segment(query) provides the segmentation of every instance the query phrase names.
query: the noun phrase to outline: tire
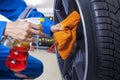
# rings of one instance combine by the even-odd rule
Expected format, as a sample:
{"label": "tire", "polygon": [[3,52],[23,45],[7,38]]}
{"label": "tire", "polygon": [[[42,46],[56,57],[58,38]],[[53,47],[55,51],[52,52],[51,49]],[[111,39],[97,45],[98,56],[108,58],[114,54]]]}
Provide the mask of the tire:
{"label": "tire", "polygon": [[56,0],[55,2],[54,15],[54,19],[55,23],[58,23],[68,16],[73,10],[77,10],[79,12],[81,16],[81,20],[78,26],[77,33],[77,38],[74,50],[71,54],[66,60],[62,60],[58,53],[57,52],[57,57],[59,65],[63,80],[120,80],[120,0]]}

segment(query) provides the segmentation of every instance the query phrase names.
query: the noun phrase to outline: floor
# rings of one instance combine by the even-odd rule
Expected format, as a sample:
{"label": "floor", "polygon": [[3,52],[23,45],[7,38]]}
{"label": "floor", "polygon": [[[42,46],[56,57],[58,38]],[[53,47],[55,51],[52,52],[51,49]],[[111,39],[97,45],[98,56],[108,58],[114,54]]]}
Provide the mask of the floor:
{"label": "floor", "polygon": [[44,67],[44,71],[42,75],[36,79],[34,80],[62,80],[61,77],[61,76],[58,65],[56,55],[55,53],[48,53],[47,50],[36,50],[34,51],[30,51],[30,55],[32,55],[39,59],[43,62]]}

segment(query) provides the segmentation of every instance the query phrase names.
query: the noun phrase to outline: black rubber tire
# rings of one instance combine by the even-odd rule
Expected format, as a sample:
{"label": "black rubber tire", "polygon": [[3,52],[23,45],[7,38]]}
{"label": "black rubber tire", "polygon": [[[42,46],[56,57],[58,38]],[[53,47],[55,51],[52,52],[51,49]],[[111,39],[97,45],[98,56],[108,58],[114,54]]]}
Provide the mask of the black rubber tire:
{"label": "black rubber tire", "polygon": [[[82,19],[82,24],[84,24],[85,25],[80,28],[84,30],[80,32],[77,32],[77,36],[82,36],[79,34],[82,34],[86,43],[82,45],[86,47],[87,49],[87,54],[85,48],[85,52],[88,56],[86,60],[87,60],[87,68],[86,75],[82,75],[84,76],[83,80],[120,80],[120,0],[75,0],[66,0],[66,3],[68,6],[66,6],[66,9],[63,3],[64,0],[56,0],[55,5],[55,12],[54,19],[56,23],[58,23],[62,20],[70,13],[74,10],[78,10],[78,12],[80,12]],[[64,69],[64,65],[68,65],[67,67],[73,66],[73,57],[70,58],[68,62],[67,61],[63,61],[58,54],[58,60],[61,72],[64,80],[81,80],[78,78],[73,78],[74,75],[78,76],[76,77],[82,76],[74,73],[71,73],[72,77],[66,78],[63,76],[65,75],[64,71],[70,69]],[[74,2],[77,4],[73,5],[78,7],[76,8],[67,8],[67,7]],[[58,15],[57,10],[61,10],[60,11],[62,15]],[[72,56],[76,57],[73,55],[76,53],[72,52],[74,53]],[[61,7],[61,6],[63,6],[63,10]],[[59,4],[60,7],[58,7]],[[69,66],[68,64],[69,61]],[[80,27],[82,26],[78,26]],[[77,31],[79,31],[78,29]],[[86,36],[86,40],[85,38]],[[86,44],[88,45],[85,45]]]}

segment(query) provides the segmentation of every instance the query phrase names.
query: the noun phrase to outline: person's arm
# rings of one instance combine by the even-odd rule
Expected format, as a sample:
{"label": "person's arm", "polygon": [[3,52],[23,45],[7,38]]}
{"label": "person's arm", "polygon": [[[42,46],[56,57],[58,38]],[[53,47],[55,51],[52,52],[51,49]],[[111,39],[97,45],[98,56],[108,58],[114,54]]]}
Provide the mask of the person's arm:
{"label": "person's arm", "polygon": [[44,36],[46,35],[38,30],[42,28],[38,26],[40,25],[36,25],[28,22],[18,21],[14,21],[16,22],[7,22],[4,34],[4,36],[11,36],[11,37],[20,41],[31,41],[34,39],[30,38],[34,35],[40,35]]}

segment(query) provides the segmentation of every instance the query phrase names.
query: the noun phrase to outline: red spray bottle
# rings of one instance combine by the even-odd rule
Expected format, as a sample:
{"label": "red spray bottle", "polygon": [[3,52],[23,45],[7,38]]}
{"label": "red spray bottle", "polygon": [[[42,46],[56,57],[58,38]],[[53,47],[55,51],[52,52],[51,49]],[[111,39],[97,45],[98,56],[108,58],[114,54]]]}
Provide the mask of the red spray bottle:
{"label": "red spray bottle", "polygon": [[13,47],[10,51],[10,53],[6,60],[6,66],[11,70],[15,72],[19,72],[25,69],[27,65],[27,59],[29,54],[28,53],[28,52],[30,48],[29,42],[24,42],[16,40],[13,44]]}

